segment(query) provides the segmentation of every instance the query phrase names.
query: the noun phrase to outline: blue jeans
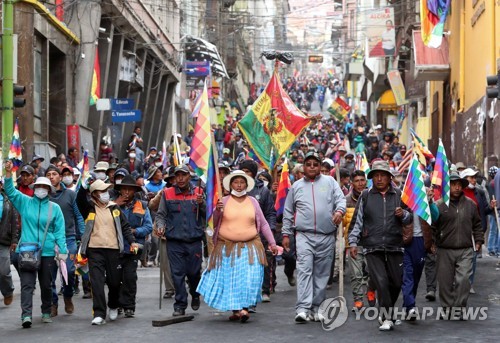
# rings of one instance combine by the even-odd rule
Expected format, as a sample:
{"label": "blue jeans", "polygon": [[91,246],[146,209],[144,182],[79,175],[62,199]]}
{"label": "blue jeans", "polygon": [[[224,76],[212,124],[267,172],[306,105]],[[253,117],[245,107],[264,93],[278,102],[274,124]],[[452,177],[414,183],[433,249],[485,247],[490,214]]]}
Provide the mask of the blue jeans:
{"label": "blue jeans", "polygon": [[415,299],[417,294],[418,286],[425,264],[426,252],[424,245],[424,241],[423,237],[414,237],[409,245],[404,247],[403,268],[403,282],[402,286],[403,300],[403,306],[408,310],[415,307]]}
{"label": "blue jeans", "polygon": [[493,252],[497,254],[500,252],[500,240],[498,228],[496,220],[496,217],[493,215],[488,215],[488,217],[490,228],[488,239],[488,252]]}
{"label": "blue jeans", "polygon": [[[76,239],[73,235],[73,237],[67,237],[66,241],[68,252],[68,257],[66,261],[66,265],[68,274],[68,283],[66,284],[63,283],[63,296],[66,298],[72,298],[74,294],[75,268],[74,261],[70,259],[70,256],[74,254],[73,259],[76,259],[77,249]],[[52,304],[57,305],[58,303],[58,294],[57,287],[55,281],[57,277],[58,267],[56,263],[53,263],[51,271],[52,277],[51,288],[52,286]]]}
{"label": "blue jeans", "polygon": [[219,159],[222,158],[223,155],[224,141],[216,141],[216,143],[218,154]]}

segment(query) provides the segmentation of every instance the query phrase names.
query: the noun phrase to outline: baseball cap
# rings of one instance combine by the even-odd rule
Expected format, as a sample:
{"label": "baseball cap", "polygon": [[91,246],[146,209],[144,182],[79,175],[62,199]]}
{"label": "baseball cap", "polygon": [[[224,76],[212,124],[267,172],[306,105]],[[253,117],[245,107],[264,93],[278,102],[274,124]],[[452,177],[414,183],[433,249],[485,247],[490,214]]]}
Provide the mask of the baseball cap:
{"label": "baseball cap", "polygon": [[29,165],[24,165],[21,169],[20,174],[24,172],[28,173],[32,175],[36,174],[35,173],[34,168]]}
{"label": "baseball cap", "polygon": [[318,153],[317,153],[313,151],[309,151],[305,156],[304,161],[306,161],[308,159],[313,158],[317,160],[319,162],[321,162],[321,160]]}
{"label": "baseball cap", "polygon": [[189,168],[185,165],[178,165],[175,169],[174,174],[178,174],[176,173],[181,172],[185,173],[190,174]]}

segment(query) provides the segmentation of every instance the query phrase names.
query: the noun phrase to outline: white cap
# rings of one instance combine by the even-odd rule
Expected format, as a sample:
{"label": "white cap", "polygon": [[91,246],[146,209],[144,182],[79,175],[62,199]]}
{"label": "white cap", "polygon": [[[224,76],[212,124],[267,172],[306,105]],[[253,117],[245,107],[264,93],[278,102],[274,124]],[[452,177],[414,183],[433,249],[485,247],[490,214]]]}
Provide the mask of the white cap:
{"label": "white cap", "polygon": [[466,168],[466,169],[459,173],[461,178],[465,178],[471,176],[475,176],[480,172],[474,170],[470,168]]}

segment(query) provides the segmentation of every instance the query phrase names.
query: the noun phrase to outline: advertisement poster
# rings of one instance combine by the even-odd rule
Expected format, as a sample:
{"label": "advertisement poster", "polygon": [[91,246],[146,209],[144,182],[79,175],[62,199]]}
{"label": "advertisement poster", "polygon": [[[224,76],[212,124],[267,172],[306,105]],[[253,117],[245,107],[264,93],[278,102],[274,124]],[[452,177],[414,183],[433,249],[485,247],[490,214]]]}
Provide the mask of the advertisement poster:
{"label": "advertisement poster", "polygon": [[391,7],[369,10],[365,17],[366,33],[368,44],[368,57],[389,57],[395,55],[396,41],[396,37],[394,23],[394,9]]}

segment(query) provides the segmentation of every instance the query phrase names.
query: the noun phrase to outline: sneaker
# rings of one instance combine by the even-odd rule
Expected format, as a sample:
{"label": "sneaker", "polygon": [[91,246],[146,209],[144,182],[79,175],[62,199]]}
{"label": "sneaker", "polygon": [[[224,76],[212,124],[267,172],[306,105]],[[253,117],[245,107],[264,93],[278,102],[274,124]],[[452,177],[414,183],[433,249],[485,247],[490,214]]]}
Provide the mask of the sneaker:
{"label": "sneaker", "polygon": [[42,314],[42,323],[52,323],[51,314],[47,313],[46,314]]}
{"label": "sneaker", "polygon": [[487,254],[491,257],[497,257],[497,254],[495,252],[491,251]]}
{"label": "sneaker", "polygon": [[472,294],[476,294],[476,293],[472,286],[471,287],[469,293]]}
{"label": "sneaker", "polygon": [[173,297],[174,296],[174,292],[172,291],[166,291],[164,295],[163,294],[163,299],[168,299]]}
{"label": "sneaker", "polygon": [[81,297],[84,299],[91,299],[92,297],[92,296],[91,292],[84,292],[84,295]]}
{"label": "sneaker", "polygon": [[171,315],[175,317],[177,316],[181,316],[185,315],[185,310],[183,309],[174,309],[173,315]]}
{"label": "sneaker", "polygon": [[199,296],[197,297],[193,297],[191,303],[191,308],[195,311],[197,311],[200,307],[200,298]]}
{"label": "sneaker", "polygon": [[428,301],[434,301],[436,300],[436,296],[435,291],[429,290],[431,291],[428,291],[425,297]]}
{"label": "sneaker", "polygon": [[65,312],[68,314],[73,314],[74,310],[74,305],[71,298],[64,297],[65,308]]}
{"label": "sneaker", "polygon": [[74,294],[76,295],[80,294],[80,290],[79,287],[75,287],[74,290]]}
{"label": "sneaker", "polygon": [[314,313],[313,315],[313,319],[311,319],[315,322],[323,322],[325,318],[322,314],[318,313]]}
{"label": "sneaker", "polygon": [[59,295],[57,296],[62,296],[63,294],[63,289],[61,288],[57,294]]}
{"label": "sneaker", "polygon": [[101,317],[96,317],[92,320],[91,324],[94,325],[102,325],[106,324],[105,320]]}
{"label": "sneaker", "polygon": [[409,321],[415,321],[417,319],[418,315],[418,314],[415,308],[412,308],[408,311],[406,319]]}
{"label": "sneaker", "polygon": [[32,324],[32,318],[28,316],[22,318],[22,327],[25,328],[30,328]]}
{"label": "sneaker", "polygon": [[380,331],[388,331],[393,330],[394,325],[393,321],[389,320],[385,320],[379,328]]}
{"label": "sneaker", "polygon": [[6,296],[4,296],[4,305],[7,306],[11,305],[11,304],[13,300],[13,294]]}
{"label": "sneaker", "polygon": [[265,303],[271,302],[270,295],[266,294],[262,294],[262,302]]}
{"label": "sneaker", "polygon": [[307,316],[306,312],[299,312],[295,317],[295,322],[300,324],[305,323],[308,321],[308,314]]}
{"label": "sneaker", "polygon": [[133,318],[135,315],[135,311],[132,309],[126,309],[125,308],[124,313],[125,318]]}
{"label": "sneaker", "polygon": [[370,307],[374,307],[376,304],[376,294],[374,290],[367,290],[366,296],[367,296],[368,303]]}
{"label": "sneaker", "polygon": [[152,268],[154,265],[152,261],[148,261],[147,263],[147,267],[150,268]]}
{"label": "sneaker", "polygon": [[118,316],[118,309],[111,309],[110,307],[109,312],[109,319],[112,321],[116,320]]}
{"label": "sneaker", "polygon": [[256,310],[256,306],[249,306],[248,312],[250,313],[254,313],[258,312]]}
{"label": "sneaker", "polygon": [[357,309],[358,311],[361,310],[364,306],[364,305],[362,301],[355,301],[354,304],[352,311],[355,312]]}
{"label": "sneaker", "polygon": [[294,286],[296,286],[296,277],[295,279],[294,275],[289,276],[287,277],[289,285],[293,287]]}
{"label": "sneaker", "polygon": [[52,317],[56,317],[58,314],[58,306],[57,304],[53,304],[52,306],[51,304],[51,311],[50,316]]}

